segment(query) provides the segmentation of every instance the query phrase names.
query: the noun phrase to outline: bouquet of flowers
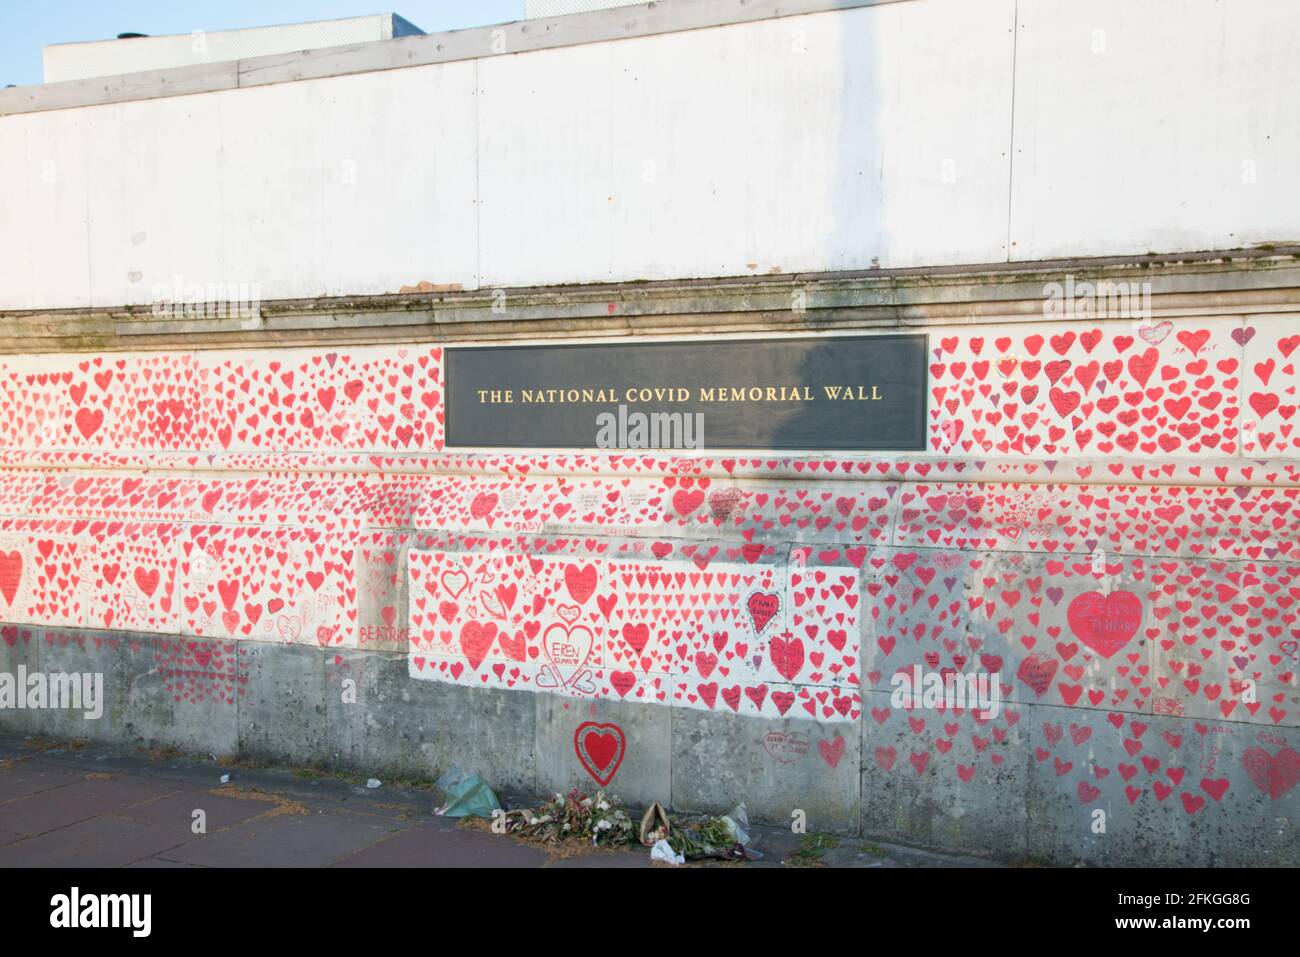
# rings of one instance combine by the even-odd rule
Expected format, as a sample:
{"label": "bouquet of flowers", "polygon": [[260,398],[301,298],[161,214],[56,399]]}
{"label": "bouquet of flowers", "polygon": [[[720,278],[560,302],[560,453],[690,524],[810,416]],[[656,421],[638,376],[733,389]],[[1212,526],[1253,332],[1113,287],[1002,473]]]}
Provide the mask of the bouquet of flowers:
{"label": "bouquet of flowers", "polygon": [[567,795],[557,794],[539,809],[511,812],[507,816],[507,830],[555,843],[575,838],[589,841],[595,846],[615,846],[633,843],[637,839],[636,826],[623,809],[618,797],[608,797],[602,789],[589,797],[576,788]]}

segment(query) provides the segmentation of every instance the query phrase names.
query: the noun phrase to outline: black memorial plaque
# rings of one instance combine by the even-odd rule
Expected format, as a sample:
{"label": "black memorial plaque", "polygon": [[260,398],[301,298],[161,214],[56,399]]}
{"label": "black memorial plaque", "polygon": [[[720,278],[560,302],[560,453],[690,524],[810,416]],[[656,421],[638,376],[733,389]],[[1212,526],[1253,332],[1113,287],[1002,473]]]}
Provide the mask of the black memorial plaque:
{"label": "black memorial plaque", "polygon": [[924,451],[927,377],[925,335],[465,347],[445,349],[446,442],[449,447],[586,449],[610,447],[681,448],[664,418],[656,444],[638,444],[635,429],[629,445],[601,443],[601,428],[620,416],[635,423],[634,414],[700,414],[701,449]]}

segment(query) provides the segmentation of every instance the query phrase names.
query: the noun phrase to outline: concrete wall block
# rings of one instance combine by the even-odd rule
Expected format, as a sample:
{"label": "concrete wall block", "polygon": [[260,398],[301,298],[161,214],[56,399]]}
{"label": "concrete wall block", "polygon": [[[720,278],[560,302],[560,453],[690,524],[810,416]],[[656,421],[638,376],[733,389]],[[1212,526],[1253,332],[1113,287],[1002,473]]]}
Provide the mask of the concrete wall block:
{"label": "concrete wall block", "polygon": [[122,685],[124,707],[115,731],[123,739],[146,747],[163,746],[220,757],[233,756],[239,751],[238,706],[246,691],[246,650],[234,643],[126,634],[119,649],[114,682]]}
{"label": "concrete wall block", "polygon": [[802,811],[808,831],[858,832],[860,724],[827,723],[793,718],[769,720],[730,714],[713,714],[685,708],[672,709],[672,807],[683,812],[726,813],[743,800],[751,821],[790,827],[795,811]]}
{"label": "concrete wall block", "polygon": [[[29,625],[9,624],[0,624],[0,674],[12,676],[15,698],[21,691],[18,680],[20,666],[31,672],[39,669],[39,647],[43,630]],[[0,709],[0,725],[6,732],[27,734],[38,732],[43,724],[41,713],[15,708]]]}
{"label": "concrete wall block", "polygon": [[[439,683],[411,680],[406,655],[354,651],[325,654],[326,702],[330,748],[343,765],[369,775],[432,780],[453,764],[481,773],[492,785],[510,793],[534,793],[532,730],[534,722],[531,696],[459,688]],[[508,727],[518,732],[518,739],[503,733]],[[498,699],[489,703],[482,695],[493,695]]]}
{"label": "concrete wall block", "polygon": [[246,657],[247,681],[246,692],[238,701],[239,750],[241,754],[258,759],[324,766],[334,759],[328,727],[327,687],[322,650],[316,647],[248,642],[239,648]]}
{"label": "concrete wall block", "polygon": [[1044,706],[1028,709],[1026,729],[1032,754],[1029,764],[1029,854],[1046,860],[1116,866],[1200,866],[1295,865],[1300,859],[1300,837],[1295,826],[1300,809],[1300,761],[1295,729],[1266,730],[1242,723],[1208,722],[1168,716],[1138,716]]}
{"label": "concrete wall block", "polygon": [[37,654],[37,670],[50,683],[64,676],[84,685],[82,678],[87,675],[102,688],[102,715],[97,719],[88,718],[84,699],[82,709],[48,708],[39,712],[37,731],[42,736],[57,739],[104,741],[118,741],[130,709],[128,690],[121,661],[123,649],[130,639],[120,634],[51,628],[41,630]]}
{"label": "concrete wall block", "polygon": [[894,707],[887,692],[865,695],[861,761],[862,771],[861,825],[863,833],[888,839],[891,835],[934,847],[961,848],[968,852],[1006,859],[1019,859],[1026,853],[1027,789],[1028,758],[1024,723],[1030,710],[1012,706],[987,719],[969,709],[963,711]]}
{"label": "concrete wall block", "polygon": [[656,801],[667,807],[672,802],[673,737],[671,708],[608,700],[587,701],[540,694],[536,698],[536,746],[537,788],[542,794],[566,793],[576,787],[588,792],[602,788],[631,806],[629,813]]}

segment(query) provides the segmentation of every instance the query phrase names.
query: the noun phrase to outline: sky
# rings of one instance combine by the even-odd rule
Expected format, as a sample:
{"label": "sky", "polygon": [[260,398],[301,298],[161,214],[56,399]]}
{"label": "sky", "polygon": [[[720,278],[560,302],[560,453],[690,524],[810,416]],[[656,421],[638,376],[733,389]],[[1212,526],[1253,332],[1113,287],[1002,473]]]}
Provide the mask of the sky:
{"label": "sky", "polygon": [[42,83],[42,47],[47,44],[112,38],[123,31],[159,35],[274,25],[392,12],[397,13],[428,33],[523,19],[524,0],[218,0],[20,0],[0,0],[0,86]]}

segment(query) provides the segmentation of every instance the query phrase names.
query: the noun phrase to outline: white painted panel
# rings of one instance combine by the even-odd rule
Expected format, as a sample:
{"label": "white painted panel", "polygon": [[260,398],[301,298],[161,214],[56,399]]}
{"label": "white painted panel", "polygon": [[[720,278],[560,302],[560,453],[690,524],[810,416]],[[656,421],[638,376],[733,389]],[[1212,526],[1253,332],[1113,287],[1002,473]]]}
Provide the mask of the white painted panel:
{"label": "white painted panel", "polygon": [[1296,159],[1300,154],[1300,4],[1261,0],[1095,0],[1067,4],[1056,0],[1021,0],[1016,96],[1012,258],[1030,260],[1049,257],[1232,248],[1259,242],[1300,239],[1300,188],[1296,179]]}
{"label": "white painted panel", "polygon": [[[855,268],[989,260],[1004,257],[1011,93],[1011,0],[931,0],[484,60],[481,64],[480,171],[483,275],[492,284],[613,281]],[[956,172],[952,182],[942,180],[946,160]]]}
{"label": "white painted panel", "polygon": [[259,283],[263,299],[388,293],[423,280],[474,287],[476,258],[473,61],[240,90],[227,95],[222,114],[224,185],[222,230],[228,274],[235,280]]}
{"label": "white painted panel", "polygon": [[89,305],[87,234],[87,166],[83,140],[87,126],[86,111],[0,118],[0,309],[26,309],[50,307],[84,307]]}
{"label": "white painted panel", "polygon": [[185,283],[223,284],[229,281],[222,252],[222,203],[223,199],[222,98],[205,95],[97,107],[84,113],[89,120],[83,142],[87,160],[91,297],[93,306],[140,305],[162,300],[181,301]]}

